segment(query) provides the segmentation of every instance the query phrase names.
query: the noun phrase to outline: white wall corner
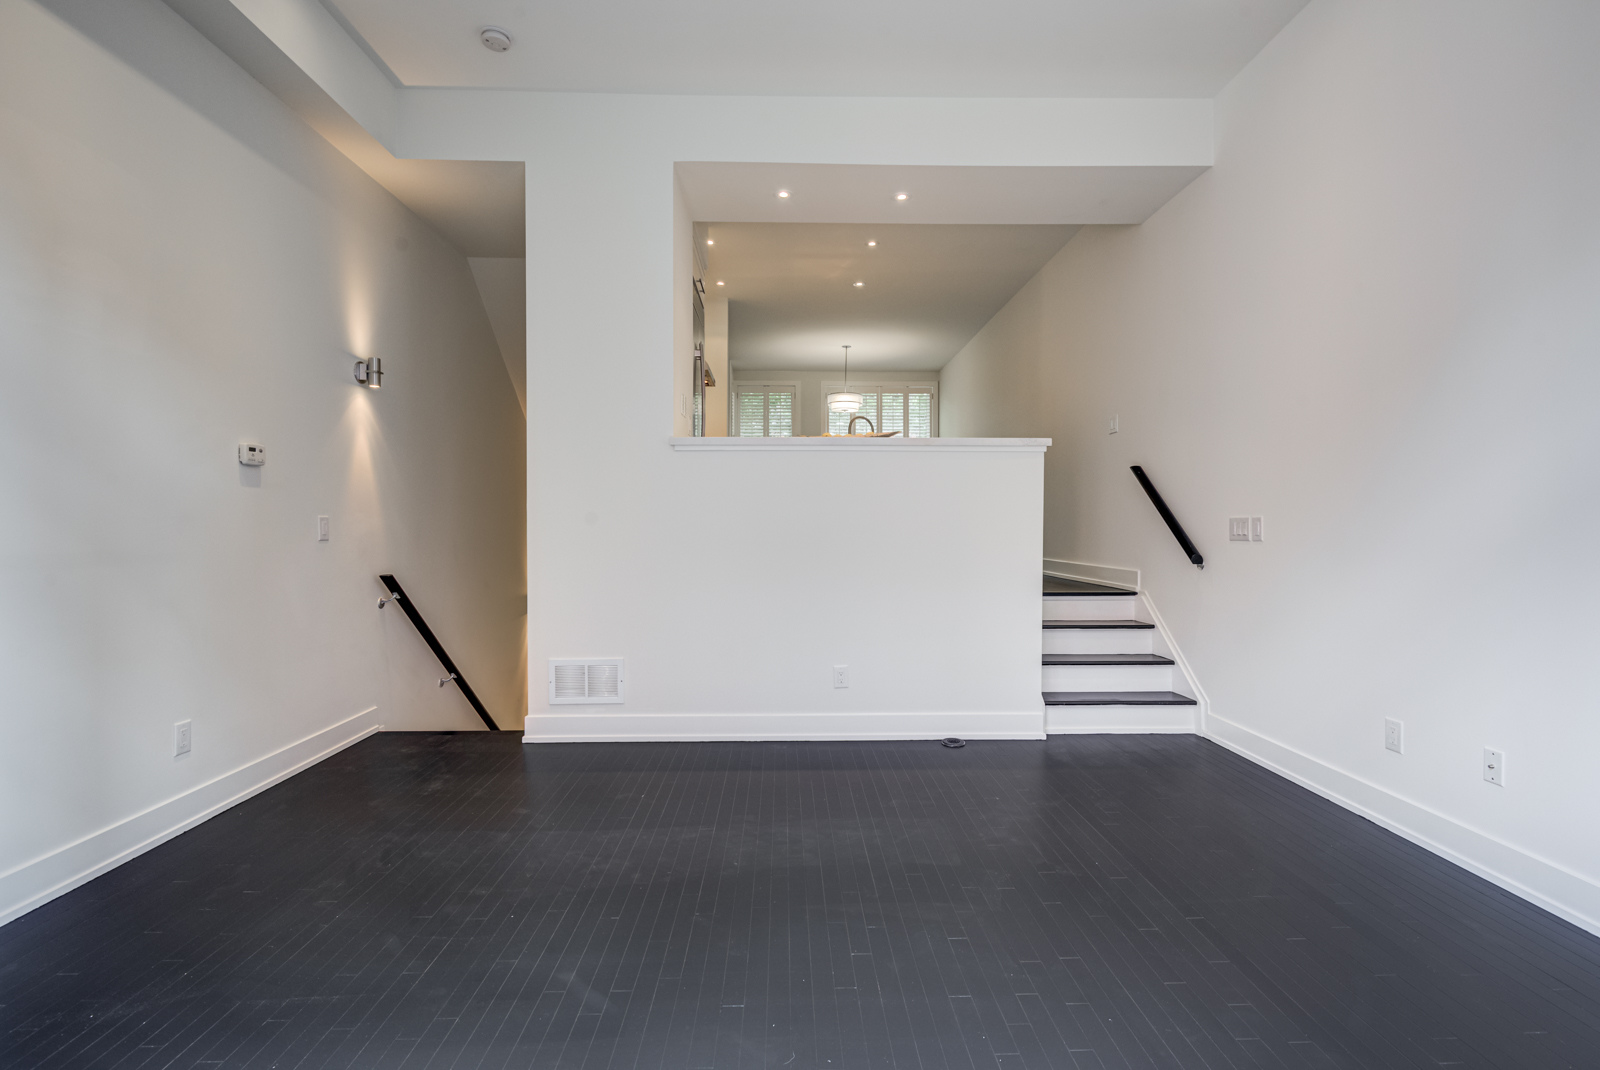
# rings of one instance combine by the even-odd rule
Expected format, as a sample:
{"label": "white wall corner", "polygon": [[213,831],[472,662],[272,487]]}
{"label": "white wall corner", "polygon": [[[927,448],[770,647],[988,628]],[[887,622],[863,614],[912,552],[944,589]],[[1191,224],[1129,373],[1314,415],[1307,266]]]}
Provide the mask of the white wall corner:
{"label": "white wall corner", "polygon": [[373,707],[122,820],[0,874],[0,926],[7,923],[167,841],[231,807],[381,730],[377,707]]}
{"label": "white wall corner", "polygon": [[1221,717],[1207,715],[1205,737],[1270,770],[1595,935],[1600,936],[1600,883],[1550,860],[1541,857],[1321,761],[1294,748]]}

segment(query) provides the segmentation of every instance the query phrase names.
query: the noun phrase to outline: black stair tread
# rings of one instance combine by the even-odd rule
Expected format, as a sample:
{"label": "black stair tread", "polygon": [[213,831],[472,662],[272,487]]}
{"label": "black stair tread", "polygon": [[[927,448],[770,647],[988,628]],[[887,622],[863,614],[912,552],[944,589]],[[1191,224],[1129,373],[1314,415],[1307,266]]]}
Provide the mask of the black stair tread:
{"label": "black stair tread", "polygon": [[1134,620],[1063,620],[1045,619],[1042,626],[1046,629],[1154,629],[1153,623]]}
{"label": "black stair tread", "polygon": [[1089,665],[1093,666],[1128,665],[1174,665],[1173,659],[1149,653],[1121,653],[1119,654],[1044,654],[1042,665]]}
{"label": "black stair tread", "polygon": [[1196,700],[1171,691],[1129,691],[1093,692],[1042,692],[1045,705],[1076,706],[1125,705],[1197,705]]}
{"label": "black stair tread", "polygon": [[1079,580],[1062,578],[1046,575],[1043,579],[1043,595],[1047,597],[1100,596],[1111,595],[1132,597],[1136,592],[1120,588],[1106,586]]}

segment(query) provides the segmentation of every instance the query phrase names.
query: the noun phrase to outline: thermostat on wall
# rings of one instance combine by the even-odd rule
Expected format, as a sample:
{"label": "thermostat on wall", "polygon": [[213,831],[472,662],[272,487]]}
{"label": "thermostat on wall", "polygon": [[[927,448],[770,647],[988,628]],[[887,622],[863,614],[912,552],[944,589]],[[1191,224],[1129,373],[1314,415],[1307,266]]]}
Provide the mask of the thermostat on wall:
{"label": "thermostat on wall", "polygon": [[238,460],[240,464],[248,466],[261,466],[265,464],[265,457],[264,446],[253,443],[241,443],[238,447]]}

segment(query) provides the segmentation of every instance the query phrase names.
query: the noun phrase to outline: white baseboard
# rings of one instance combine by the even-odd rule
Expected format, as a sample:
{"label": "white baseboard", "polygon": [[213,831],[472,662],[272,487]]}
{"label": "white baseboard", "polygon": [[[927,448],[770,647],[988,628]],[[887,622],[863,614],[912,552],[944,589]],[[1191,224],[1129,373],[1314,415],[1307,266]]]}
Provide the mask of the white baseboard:
{"label": "white baseboard", "polygon": [[614,713],[610,714],[553,712],[530,715],[525,722],[524,743],[690,741],[812,741],[937,739],[953,735],[965,739],[1044,739],[1042,714],[1036,711],[1016,712],[777,713]]}
{"label": "white baseboard", "polygon": [[1549,860],[1537,856],[1339,769],[1210,712],[1205,736],[1268,769],[1527,900],[1593,934],[1600,935],[1600,884]]}
{"label": "white baseboard", "polygon": [[1195,734],[1195,706],[1047,706],[1045,715],[1046,733],[1050,735],[1073,734]]}
{"label": "white baseboard", "polygon": [[378,708],[374,707],[47,854],[0,874],[0,926],[182,833],[209,818],[382,729],[376,721]]}
{"label": "white baseboard", "polygon": [[1097,583],[1138,591],[1140,583],[1140,570],[1055,559],[1043,558],[1043,572],[1048,575]]}

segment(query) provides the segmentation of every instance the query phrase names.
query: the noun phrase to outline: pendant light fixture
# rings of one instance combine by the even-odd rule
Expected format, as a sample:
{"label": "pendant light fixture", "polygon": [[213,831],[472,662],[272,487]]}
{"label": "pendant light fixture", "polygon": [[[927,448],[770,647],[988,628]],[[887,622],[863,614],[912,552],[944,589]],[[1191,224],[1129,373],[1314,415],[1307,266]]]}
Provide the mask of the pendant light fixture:
{"label": "pendant light fixture", "polygon": [[844,389],[839,391],[831,392],[827,395],[827,407],[830,412],[847,413],[854,413],[859,410],[863,402],[862,394],[848,391],[848,362],[850,346],[844,345],[845,354]]}

